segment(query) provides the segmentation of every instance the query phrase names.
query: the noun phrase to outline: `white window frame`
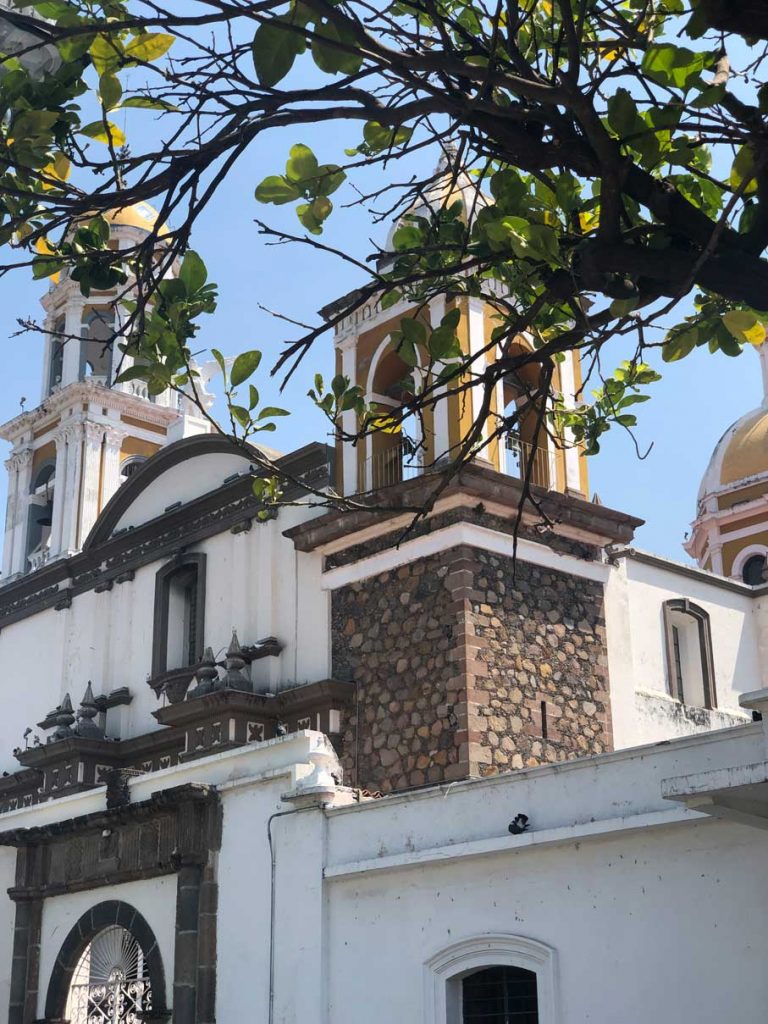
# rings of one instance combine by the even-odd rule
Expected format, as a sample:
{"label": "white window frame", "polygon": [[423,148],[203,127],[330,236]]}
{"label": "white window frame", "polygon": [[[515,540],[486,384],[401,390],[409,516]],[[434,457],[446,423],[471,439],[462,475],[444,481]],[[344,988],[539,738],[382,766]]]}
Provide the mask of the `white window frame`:
{"label": "white window frame", "polygon": [[555,950],[541,942],[525,937],[508,934],[486,934],[465,939],[437,952],[424,964],[424,1024],[461,1024],[461,982],[464,977],[484,968],[502,965],[522,968],[536,973],[539,1024],[557,1024],[557,982]]}
{"label": "white window frame", "polygon": [[759,555],[768,559],[768,548],[763,544],[751,544],[741,550],[734,560],[731,573],[732,578],[741,581],[744,567],[746,563],[751,557]]}

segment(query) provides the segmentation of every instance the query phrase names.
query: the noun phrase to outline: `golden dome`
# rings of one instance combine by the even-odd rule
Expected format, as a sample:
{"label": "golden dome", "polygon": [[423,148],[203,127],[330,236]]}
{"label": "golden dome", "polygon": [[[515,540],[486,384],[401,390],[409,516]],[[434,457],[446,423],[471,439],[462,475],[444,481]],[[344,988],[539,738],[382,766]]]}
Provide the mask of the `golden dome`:
{"label": "golden dome", "polygon": [[[149,232],[153,230],[157,222],[159,214],[152,205],[145,201],[108,211],[103,215],[112,225],[134,227]],[[167,225],[163,225],[163,230],[167,230]]]}
{"label": "golden dome", "polygon": [[761,408],[744,416],[730,428],[723,440],[724,448],[720,470],[720,484],[724,486],[749,478],[768,473],[768,408]]}

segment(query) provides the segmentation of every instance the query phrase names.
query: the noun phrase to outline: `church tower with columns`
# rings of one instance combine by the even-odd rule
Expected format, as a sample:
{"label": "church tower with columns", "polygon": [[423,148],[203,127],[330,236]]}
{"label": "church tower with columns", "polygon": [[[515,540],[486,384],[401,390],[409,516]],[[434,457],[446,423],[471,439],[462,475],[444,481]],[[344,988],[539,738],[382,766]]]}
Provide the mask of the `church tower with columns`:
{"label": "church tower with columns", "polygon": [[689,538],[684,545],[686,551],[702,568],[754,585],[764,583],[768,578],[768,340],[757,348],[761,364],[763,396],[760,406],[746,413],[728,428],[718,442],[710,459],[699,489],[696,512]]}
{"label": "church tower with columns", "polygon": [[[191,403],[170,392],[151,397],[142,381],[115,383],[120,352],[109,342],[126,318],[115,289],[83,296],[77,283],[64,271],[53,280],[41,302],[45,311],[43,371],[39,405],[0,426],[0,436],[13,445],[8,461],[8,494],[1,583],[6,583],[50,561],[79,551],[100,512],[120,486],[149,457],[170,441],[189,435],[208,432],[210,426]],[[106,214],[111,226],[110,246],[128,248],[142,241],[154,227],[158,214],[149,204],[141,203]]]}

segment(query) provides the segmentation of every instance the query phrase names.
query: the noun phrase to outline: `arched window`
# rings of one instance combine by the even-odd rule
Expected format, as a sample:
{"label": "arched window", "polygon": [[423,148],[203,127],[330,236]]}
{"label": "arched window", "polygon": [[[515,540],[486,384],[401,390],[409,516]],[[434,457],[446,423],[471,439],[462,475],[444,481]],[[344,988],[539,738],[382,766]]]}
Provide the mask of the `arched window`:
{"label": "arched window", "polygon": [[179,556],[158,571],[156,575],[152,667],[152,676],[156,677],[168,671],[195,666],[202,656],[204,644],[205,578],[206,555],[202,553],[186,553]]}
{"label": "arched window", "polygon": [[670,694],[685,704],[698,707],[711,708],[716,706],[714,667],[709,617],[706,611],[685,598],[665,602],[663,609],[666,640],[668,674]]}
{"label": "arched window", "polygon": [[132,1024],[143,1019],[164,1019],[167,1013],[164,969],[156,938],[146,920],[136,909],[125,903],[112,900],[93,906],[79,919],[66,938],[54,964],[46,996],[45,1020],[66,1020],[73,1024]]}
{"label": "arched window", "polygon": [[766,580],[764,575],[766,567],[766,556],[761,554],[756,554],[749,557],[745,562],[742,568],[742,580],[747,584],[753,586],[762,585]]}
{"label": "arched window", "polygon": [[519,936],[490,934],[467,939],[440,951],[425,963],[425,1024],[556,1024],[556,995],[555,953],[551,948],[537,941]]}

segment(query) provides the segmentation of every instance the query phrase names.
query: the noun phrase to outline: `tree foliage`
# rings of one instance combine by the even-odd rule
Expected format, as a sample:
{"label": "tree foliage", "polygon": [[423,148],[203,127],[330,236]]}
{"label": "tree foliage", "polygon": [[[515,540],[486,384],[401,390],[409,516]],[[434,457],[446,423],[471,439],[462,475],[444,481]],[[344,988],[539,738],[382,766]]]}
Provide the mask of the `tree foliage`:
{"label": "tree foliage", "polygon": [[[520,412],[491,411],[498,381],[530,379],[530,365],[541,367],[542,388],[524,388],[531,406],[551,409],[538,429],[568,428],[589,453],[612,424],[629,430],[656,374],[646,366],[647,350],[659,346],[665,361],[678,361],[700,346],[732,356],[763,340],[768,294],[768,87],[765,76],[768,7],[758,0],[400,0],[382,4],[359,0],[184,0],[162,8],[146,0],[33,0],[0,15],[6,54],[0,69],[0,242],[8,254],[1,272],[27,265],[39,277],[65,270],[84,291],[119,285],[129,293],[130,319],[118,341],[133,362],[124,375],[142,376],[154,392],[170,387],[195,391],[192,345],[199,315],[216,307],[202,259],[188,249],[197,217],[222,187],[235,161],[251,148],[264,147],[276,166],[244,201],[295,208],[297,240],[319,247],[339,189],[350,189],[360,168],[380,166],[381,187],[355,201],[400,215],[391,254],[380,250],[359,261],[360,289],[323,322],[288,339],[272,372],[289,376],[314,343],[365,299],[427,307],[436,296],[485,298],[495,311],[494,362],[461,352],[454,311],[433,327],[408,315],[396,335],[397,350],[410,370],[421,352],[427,371],[411,378],[399,421],[422,417],[445,390],[482,392],[475,423],[451,454],[454,469],[494,437],[515,429]],[[257,351],[241,354],[226,378],[231,432],[245,438],[273,426],[282,409],[262,408],[252,379],[262,358]],[[335,425],[345,410],[358,414],[350,442],[383,427],[381,412],[344,376],[327,385],[319,376],[310,395]],[[132,250],[109,250],[106,211],[142,200],[152,200],[161,210],[154,234]],[[552,388],[553,366],[568,350],[578,350],[591,381],[576,408],[567,408]],[[142,108],[161,121],[163,146],[144,145],[139,120],[127,141],[115,120],[123,107]],[[300,136],[308,124],[327,124],[343,142],[334,164],[321,164]],[[398,167],[427,146],[444,155],[439,177],[398,182]],[[126,71],[141,68],[146,85],[129,90]],[[172,281],[164,275],[180,259],[180,275]],[[525,333],[532,351],[514,344]]]}

